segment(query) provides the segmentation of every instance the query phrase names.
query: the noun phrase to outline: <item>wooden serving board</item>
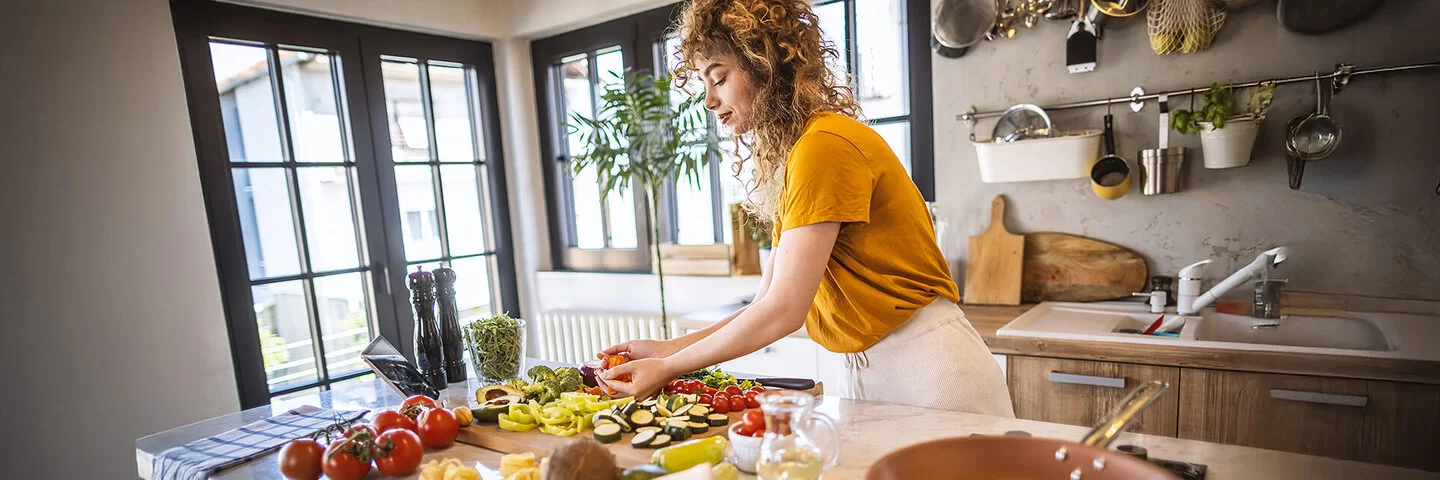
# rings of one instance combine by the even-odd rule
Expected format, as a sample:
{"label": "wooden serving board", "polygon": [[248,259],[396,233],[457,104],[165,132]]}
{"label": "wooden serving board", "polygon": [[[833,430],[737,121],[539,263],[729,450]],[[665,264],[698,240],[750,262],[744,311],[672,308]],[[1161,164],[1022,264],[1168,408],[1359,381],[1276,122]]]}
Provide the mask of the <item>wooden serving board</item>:
{"label": "wooden serving board", "polygon": [[1057,301],[1084,302],[1126,298],[1144,288],[1148,275],[1148,267],[1143,257],[1128,249],[1106,242],[1064,233],[1043,232],[1025,234],[1021,297],[1024,302]]}
{"label": "wooden serving board", "polygon": [[1004,226],[1005,200],[1002,196],[997,195],[992,202],[991,219],[989,226],[982,234],[969,237],[969,249],[962,301],[966,304],[1005,305],[1019,305],[1021,300],[1021,281],[1022,253],[1027,244],[1023,236],[1009,233]]}
{"label": "wooden serving board", "polygon": [[[457,438],[458,442],[508,454],[519,453],[534,453],[541,458],[549,456],[552,451],[570,441],[582,438],[593,439],[593,430],[589,430],[570,437],[560,437],[542,433],[538,429],[526,432],[513,432],[502,430],[495,424],[475,424],[461,428]],[[635,433],[624,433],[620,441],[605,445],[616,457],[617,466],[622,469],[642,464],[650,463],[656,448],[634,448],[629,443]],[[692,435],[691,440],[719,435],[725,437],[729,428],[740,421],[744,412],[728,412],[730,423],[724,426],[713,426],[705,433]],[[817,395],[823,391],[823,386],[818,381],[816,387],[806,392]]]}

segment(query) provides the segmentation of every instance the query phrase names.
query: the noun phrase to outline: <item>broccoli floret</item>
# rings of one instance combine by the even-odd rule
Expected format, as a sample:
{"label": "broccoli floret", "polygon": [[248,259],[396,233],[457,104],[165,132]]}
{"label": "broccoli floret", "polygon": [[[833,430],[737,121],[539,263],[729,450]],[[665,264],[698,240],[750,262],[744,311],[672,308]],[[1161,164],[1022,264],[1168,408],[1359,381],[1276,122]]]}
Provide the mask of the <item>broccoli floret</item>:
{"label": "broccoli floret", "polygon": [[549,366],[539,365],[528,370],[527,373],[533,383],[539,383],[554,379],[556,376],[554,371]]}

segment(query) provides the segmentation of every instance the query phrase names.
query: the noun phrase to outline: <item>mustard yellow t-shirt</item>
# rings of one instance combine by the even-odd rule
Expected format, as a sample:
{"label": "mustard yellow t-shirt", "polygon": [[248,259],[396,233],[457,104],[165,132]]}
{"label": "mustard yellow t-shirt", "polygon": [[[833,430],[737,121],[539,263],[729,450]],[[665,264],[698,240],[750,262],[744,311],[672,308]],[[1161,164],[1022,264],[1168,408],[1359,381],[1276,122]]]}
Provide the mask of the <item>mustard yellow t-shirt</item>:
{"label": "mustard yellow t-shirt", "polygon": [[791,151],[784,171],[784,189],[775,228],[777,241],[785,230],[825,222],[840,222],[842,226],[805,324],[811,338],[829,351],[844,353],[862,352],[906,321],[915,310],[931,303],[938,295],[957,302],[960,294],[935,240],[935,234],[923,197],[885,140],[875,130],[847,116],[826,112],[812,118]]}

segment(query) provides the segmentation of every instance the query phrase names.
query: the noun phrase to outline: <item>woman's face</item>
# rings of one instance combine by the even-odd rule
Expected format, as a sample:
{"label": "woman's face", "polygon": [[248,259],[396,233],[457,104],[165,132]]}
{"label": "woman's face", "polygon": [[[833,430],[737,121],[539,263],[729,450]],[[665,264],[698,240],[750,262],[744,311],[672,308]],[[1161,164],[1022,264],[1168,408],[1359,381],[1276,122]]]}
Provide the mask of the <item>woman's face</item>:
{"label": "woman's face", "polygon": [[716,115],[720,122],[735,133],[740,134],[749,131],[755,123],[752,100],[755,94],[755,84],[749,74],[740,67],[735,55],[726,53],[710,58],[702,58],[698,63],[701,78],[705,83],[705,91],[704,106]]}

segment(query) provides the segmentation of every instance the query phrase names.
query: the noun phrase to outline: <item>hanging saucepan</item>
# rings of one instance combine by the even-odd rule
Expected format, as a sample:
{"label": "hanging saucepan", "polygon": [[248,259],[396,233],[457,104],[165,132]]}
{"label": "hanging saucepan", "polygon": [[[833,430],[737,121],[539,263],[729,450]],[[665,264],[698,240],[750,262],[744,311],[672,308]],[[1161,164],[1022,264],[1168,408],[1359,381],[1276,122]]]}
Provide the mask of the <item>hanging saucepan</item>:
{"label": "hanging saucepan", "polygon": [[1097,21],[1102,28],[1123,28],[1135,23],[1144,23],[1137,21],[1143,19],[1145,15],[1140,15],[1148,5],[1149,0],[1089,0],[1095,10],[1102,14]]}
{"label": "hanging saucepan", "polygon": [[994,0],[940,0],[933,13],[932,24],[932,45],[940,55],[950,58],[956,58],[964,54],[968,48],[984,39],[986,34],[994,25],[998,8]]}
{"label": "hanging saucepan", "polygon": [[1159,381],[1150,381],[1131,392],[1115,411],[1090,432],[1080,443],[1054,439],[1012,436],[980,436],[948,438],[917,444],[889,453],[871,465],[866,476],[867,480],[918,480],[967,478],[1082,479],[1089,480],[1120,479],[1172,480],[1177,478],[1158,465],[1106,448],[1141,411],[1167,390],[1169,384]]}

